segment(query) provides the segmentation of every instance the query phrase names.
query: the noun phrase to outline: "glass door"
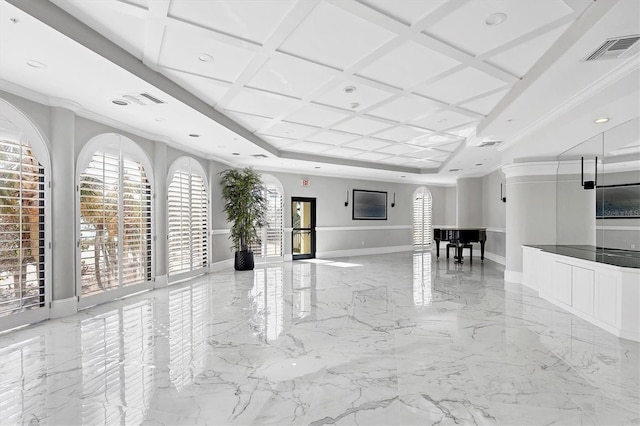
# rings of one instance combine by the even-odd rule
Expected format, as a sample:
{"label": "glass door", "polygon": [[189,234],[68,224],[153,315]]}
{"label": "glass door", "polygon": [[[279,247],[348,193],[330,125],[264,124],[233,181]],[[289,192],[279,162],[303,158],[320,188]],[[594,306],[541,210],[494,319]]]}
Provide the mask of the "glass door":
{"label": "glass door", "polygon": [[310,198],[292,197],[292,256],[293,260],[300,259],[306,259],[315,258],[315,230],[316,202],[315,198]]}

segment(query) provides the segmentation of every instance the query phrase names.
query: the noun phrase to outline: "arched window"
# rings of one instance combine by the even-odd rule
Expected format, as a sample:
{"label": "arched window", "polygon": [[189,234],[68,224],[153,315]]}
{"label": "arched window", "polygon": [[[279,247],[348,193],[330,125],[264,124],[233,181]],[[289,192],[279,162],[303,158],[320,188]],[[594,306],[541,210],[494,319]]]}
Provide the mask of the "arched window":
{"label": "arched window", "polygon": [[0,325],[0,330],[14,327],[21,324],[42,320],[48,317],[45,307],[50,299],[46,268],[49,263],[45,257],[49,256],[45,239],[45,222],[48,217],[48,208],[45,204],[48,187],[45,172],[48,167],[48,155],[43,138],[28,118],[11,105],[0,99],[0,317],[4,317]]}
{"label": "arched window", "polygon": [[413,203],[413,244],[415,248],[429,246],[432,244],[432,200],[431,195],[427,188],[421,187],[414,192]]}
{"label": "arched window", "polygon": [[208,233],[209,214],[208,185],[203,168],[196,160],[186,157],[182,157],[173,164],[169,174],[171,178],[168,188],[167,206],[168,228],[168,271],[170,276],[201,270],[208,265],[208,246],[209,242]]}
{"label": "arched window", "polygon": [[[125,287],[140,284],[150,286],[152,275],[152,228],[151,224],[152,188],[149,178],[150,168],[141,149],[132,140],[117,134],[103,134],[92,139],[82,151],[79,161],[79,176],[78,181],[80,220],[80,266],[81,296],[87,296],[111,290],[121,290]],[[110,294],[111,298],[121,296],[118,294]]]}
{"label": "arched window", "polygon": [[267,221],[267,226],[261,230],[261,244],[252,246],[252,250],[254,253],[254,258],[266,260],[268,258],[278,258],[283,256],[284,223],[283,216],[283,193],[284,193],[282,185],[278,179],[271,175],[262,174],[262,181],[265,188],[265,195],[267,202],[267,211],[266,215]]}

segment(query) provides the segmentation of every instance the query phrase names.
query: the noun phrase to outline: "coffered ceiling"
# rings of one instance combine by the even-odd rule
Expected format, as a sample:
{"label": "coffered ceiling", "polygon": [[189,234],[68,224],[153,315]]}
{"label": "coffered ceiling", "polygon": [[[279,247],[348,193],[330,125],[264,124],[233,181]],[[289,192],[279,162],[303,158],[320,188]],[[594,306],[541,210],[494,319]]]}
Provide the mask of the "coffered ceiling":
{"label": "coffered ceiling", "polygon": [[[586,51],[576,58],[576,42],[589,35],[597,41],[614,35],[616,22],[597,27],[609,14],[627,15],[627,22],[618,22],[618,31],[640,33],[634,0],[611,1],[607,6],[588,0],[333,0],[227,0],[205,1],[173,0],[52,0],[35,7],[16,0],[2,2],[0,73],[6,91],[28,88],[51,99],[63,99],[77,103],[80,115],[123,126],[133,131],[233,165],[395,180],[404,175],[416,181],[450,182],[461,176],[481,176],[501,164],[500,145],[529,131],[542,113],[534,109],[529,117],[519,116],[517,127],[499,125],[502,119],[529,107],[550,108],[538,98],[552,97],[555,108],[622,67],[638,69],[628,58],[612,60],[581,81],[577,75],[565,75],[544,58],[571,54],[569,61],[577,64]],[[561,88],[555,94],[539,93],[546,78]],[[23,64],[30,60],[46,64],[46,69],[33,70]],[[155,104],[141,94],[146,92],[164,103]],[[577,80],[579,84],[565,92],[561,87]],[[527,103],[517,103],[524,95],[535,98]],[[478,149],[486,141],[502,143]]]}

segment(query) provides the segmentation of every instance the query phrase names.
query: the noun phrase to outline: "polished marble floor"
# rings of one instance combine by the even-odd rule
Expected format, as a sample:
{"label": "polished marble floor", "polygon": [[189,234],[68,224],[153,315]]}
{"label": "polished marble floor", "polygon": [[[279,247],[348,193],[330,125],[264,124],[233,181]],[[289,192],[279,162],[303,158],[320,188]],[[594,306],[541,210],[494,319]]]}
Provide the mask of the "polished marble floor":
{"label": "polished marble floor", "polygon": [[85,310],[78,314],[0,335],[0,424],[167,425],[197,424],[220,425],[271,424],[327,425],[342,424],[374,425],[521,424],[605,425],[640,424],[640,345],[615,337],[547,303],[519,285],[504,285],[502,267],[492,262],[457,265],[445,259],[435,260],[429,253],[404,253],[327,260],[287,262],[258,266],[254,272],[225,271]]}

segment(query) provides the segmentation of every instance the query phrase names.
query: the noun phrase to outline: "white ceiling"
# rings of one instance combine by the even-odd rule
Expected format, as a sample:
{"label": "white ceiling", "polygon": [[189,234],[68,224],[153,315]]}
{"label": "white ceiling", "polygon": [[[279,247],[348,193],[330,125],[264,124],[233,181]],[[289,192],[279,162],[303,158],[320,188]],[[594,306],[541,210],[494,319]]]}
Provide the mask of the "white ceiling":
{"label": "white ceiling", "polygon": [[[607,127],[639,115],[638,78],[630,78],[640,67],[638,56],[585,63],[580,60],[609,37],[640,34],[638,0],[603,1],[579,0],[428,0],[228,0],[206,1],[172,0],[55,0],[39,3],[9,0],[0,2],[0,88],[50,104],[73,105],[79,114],[229,164],[263,169],[375,179],[438,183],[451,183],[461,176],[482,176],[506,161],[529,157],[554,156]],[[604,128],[593,125],[594,114],[610,114],[605,110],[579,108],[595,98],[618,113]],[[162,100],[164,104],[116,106],[111,101],[146,92]],[[484,21],[497,12],[507,16],[503,23],[491,26]],[[627,96],[606,96],[607,89],[621,84]],[[489,140],[504,141],[495,147],[477,148],[479,143]],[[545,150],[536,149],[538,135],[545,135]],[[26,61],[39,61],[45,68],[30,67]],[[556,127],[563,138],[553,138]],[[570,121],[577,131],[565,128]]]}

